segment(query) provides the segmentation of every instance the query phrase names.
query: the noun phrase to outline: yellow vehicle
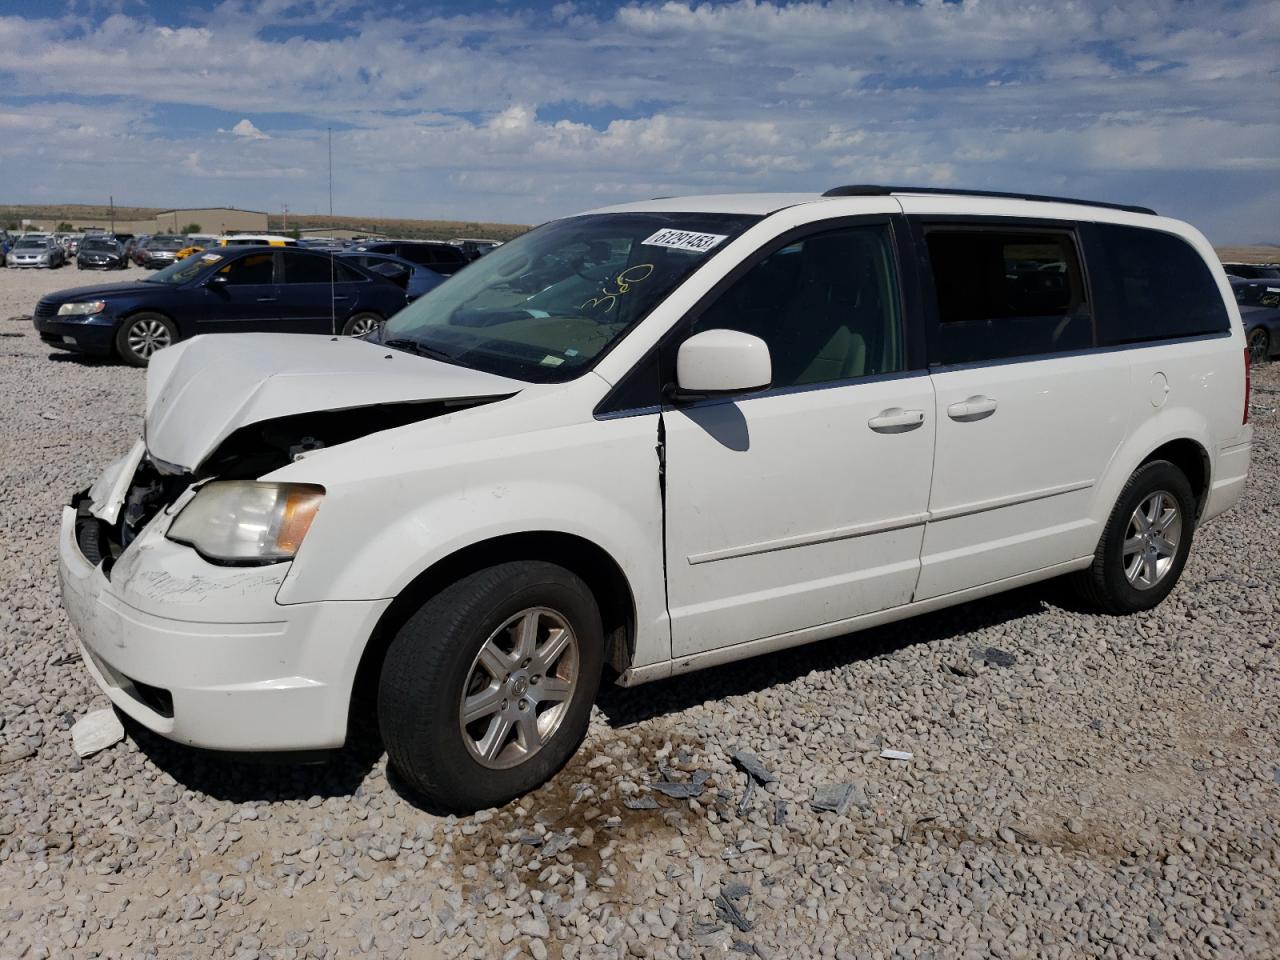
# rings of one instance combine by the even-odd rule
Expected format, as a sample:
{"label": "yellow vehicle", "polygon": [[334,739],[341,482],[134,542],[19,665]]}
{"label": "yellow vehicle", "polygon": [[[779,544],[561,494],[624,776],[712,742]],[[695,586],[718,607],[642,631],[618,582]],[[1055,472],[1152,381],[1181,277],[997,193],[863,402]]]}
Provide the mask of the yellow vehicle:
{"label": "yellow vehicle", "polygon": [[278,235],[261,235],[240,234],[219,238],[217,242],[218,246],[259,245],[278,247],[287,247],[298,246],[298,241],[292,238]]}
{"label": "yellow vehicle", "polygon": [[194,254],[203,252],[205,248],[199,245],[192,245],[181,249],[175,253],[175,260],[182,260]]}

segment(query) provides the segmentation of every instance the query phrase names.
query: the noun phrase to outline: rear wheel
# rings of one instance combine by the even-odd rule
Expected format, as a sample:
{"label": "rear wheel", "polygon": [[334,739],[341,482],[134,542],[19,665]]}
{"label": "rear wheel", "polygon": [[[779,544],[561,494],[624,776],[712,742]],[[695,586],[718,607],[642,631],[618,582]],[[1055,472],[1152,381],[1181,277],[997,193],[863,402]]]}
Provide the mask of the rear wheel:
{"label": "rear wheel", "polygon": [[357,337],[366,335],[376,330],[382,324],[382,318],[372,313],[360,313],[353,316],[346,321],[342,330],[343,335]]}
{"label": "rear wheel", "polygon": [[390,645],[381,670],[377,717],[391,764],[408,784],[439,808],[467,812],[500,805],[541,785],[568,761],[584,739],[602,668],[603,635],[598,607],[587,585],[573,573],[550,562],[506,562],[465,577],[432,598],[405,623]]}
{"label": "rear wheel", "polygon": [[1267,361],[1270,356],[1270,337],[1267,328],[1260,327],[1254,329],[1249,332],[1247,341],[1249,350],[1251,363],[1260,364]]}
{"label": "rear wheel", "polygon": [[1092,566],[1077,575],[1076,584],[1083,598],[1106,613],[1123,614],[1154,608],[1173,590],[1185,564],[1194,533],[1196,504],[1187,476],[1169,461],[1158,460],[1142,465],[1130,478],[1111,513],[1099,543]]}
{"label": "rear wheel", "polygon": [[130,365],[145,366],[155,352],[176,342],[178,338],[176,327],[168,318],[156,313],[138,313],[123,321],[116,335],[116,350],[121,359]]}

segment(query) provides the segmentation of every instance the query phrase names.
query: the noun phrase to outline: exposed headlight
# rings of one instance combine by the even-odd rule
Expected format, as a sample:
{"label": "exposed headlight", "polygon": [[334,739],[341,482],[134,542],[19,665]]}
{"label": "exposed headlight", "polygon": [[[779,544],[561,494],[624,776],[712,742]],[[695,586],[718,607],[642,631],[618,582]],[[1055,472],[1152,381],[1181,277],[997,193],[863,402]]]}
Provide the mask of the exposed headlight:
{"label": "exposed headlight", "polygon": [[94,315],[102,312],[105,308],[106,302],[102,300],[97,301],[65,303],[58,308],[58,316],[77,316]]}
{"label": "exposed headlight", "polygon": [[191,546],[211,560],[273,562],[291,559],[297,552],[319,508],[324,492],[319,486],[248,481],[214,481],[205,485],[187,505],[170,526],[167,538]]}

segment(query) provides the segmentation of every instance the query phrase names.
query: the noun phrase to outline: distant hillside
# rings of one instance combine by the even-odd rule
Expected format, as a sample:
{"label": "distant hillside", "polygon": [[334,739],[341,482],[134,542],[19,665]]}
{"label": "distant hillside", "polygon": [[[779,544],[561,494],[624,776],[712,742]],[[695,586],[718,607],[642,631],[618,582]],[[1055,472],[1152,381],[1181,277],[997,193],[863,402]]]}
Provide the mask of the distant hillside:
{"label": "distant hillside", "polygon": [[[528,230],[528,226],[465,221],[427,220],[336,215],[331,218],[327,216],[289,214],[288,229],[341,229],[397,236],[431,239],[451,239],[457,237],[470,237],[509,240]],[[0,205],[0,227],[19,223],[23,219],[73,222],[105,220],[111,212],[107,205],[76,204],[25,205]],[[121,221],[147,219],[169,208],[115,206],[115,217]],[[277,231],[283,229],[282,216],[272,214],[269,218],[270,230]]]}
{"label": "distant hillside", "polygon": [[[460,237],[509,240],[527,231],[529,227],[525,225],[504,224],[469,221],[426,220],[335,215],[331,218],[324,215],[299,215],[289,214],[288,229],[330,229],[349,230],[398,237],[429,239],[449,239]],[[268,221],[270,231],[280,231],[284,229],[282,217],[271,214]]]}
{"label": "distant hillside", "polygon": [[[109,218],[111,209],[108,205],[76,204],[55,204],[51,205],[0,205],[0,227],[19,222],[23,219],[68,221],[74,223],[80,220],[90,221]],[[115,217],[120,220],[133,220],[153,217],[167,208],[115,206]]]}
{"label": "distant hillside", "polygon": [[1280,262],[1280,245],[1266,244],[1243,246],[1223,246],[1215,247],[1215,251],[1223,262],[1254,263],[1267,263]]}

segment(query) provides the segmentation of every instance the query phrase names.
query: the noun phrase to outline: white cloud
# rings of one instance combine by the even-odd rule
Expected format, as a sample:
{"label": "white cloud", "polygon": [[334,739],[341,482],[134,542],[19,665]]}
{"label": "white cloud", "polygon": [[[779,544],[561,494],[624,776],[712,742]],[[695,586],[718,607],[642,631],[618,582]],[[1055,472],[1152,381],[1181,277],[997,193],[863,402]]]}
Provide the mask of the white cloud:
{"label": "white cloud", "polygon": [[[258,207],[324,208],[325,126],[333,125],[337,204],[346,211],[534,220],[615,199],[708,190],[821,189],[841,181],[906,182],[1073,193],[1151,204],[1197,221],[1227,239],[1277,238],[1280,112],[1273,38],[1280,33],[1280,7],[1271,0],[1190,4],[1169,0],[1136,0],[1119,8],[1105,0],[861,2],[629,3],[618,9],[564,2],[545,14],[510,6],[494,12],[395,18],[360,0],[230,0],[186,7],[187,19],[158,22],[144,13],[52,19],[0,18],[0,156],[17,159],[7,187],[35,193],[51,157],[70,170],[84,157],[111,158],[123,178],[136,171],[131,202],[185,203],[202,176],[220,199]],[[231,129],[174,122],[174,103],[217,109]],[[247,117],[269,112],[297,115],[265,134]],[[167,158],[175,174],[171,184],[156,175]],[[92,103],[73,100],[86,89],[99,95]],[[241,154],[253,140],[253,165]]]}
{"label": "white cloud", "polygon": [[232,127],[229,132],[234,135],[241,138],[253,140],[266,140],[271,138],[257,128],[248,118],[243,118]]}

